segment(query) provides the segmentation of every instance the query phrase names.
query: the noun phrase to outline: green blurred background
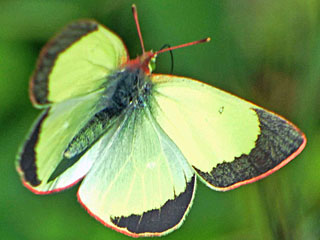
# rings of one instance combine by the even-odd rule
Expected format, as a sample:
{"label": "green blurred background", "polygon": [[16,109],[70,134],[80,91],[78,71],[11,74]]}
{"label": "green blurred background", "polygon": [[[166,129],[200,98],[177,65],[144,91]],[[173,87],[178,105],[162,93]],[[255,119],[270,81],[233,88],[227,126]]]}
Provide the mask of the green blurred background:
{"label": "green blurred background", "polygon": [[[175,45],[211,36],[212,42],[174,51],[174,74],[191,77],[214,85],[247,99],[284,116],[299,126],[306,134],[308,141],[306,148],[292,163],[262,181],[225,193],[212,191],[199,182],[195,200],[188,217],[180,229],[163,238],[166,239],[320,239],[320,100],[320,0],[227,0],[221,1],[197,0],[143,0],[132,1],[126,0],[89,0],[72,1],[0,0],[0,188],[0,239],[46,240],[67,239],[128,239],[130,238],[107,228],[90,217],[76,201],[77,186],[67,191],[51,195],[41,196],[35,195],[23,187],[14,166],[16,153],[38,112],[32,107],[28,95],[28,81],[40,49],[50,37],[70,21],[81,18],[94,18],[116,32],[125,42],[132,58],[142,53],[131,11],[131,3],[137,4],[146,49],[159,49],[165,44]],[[171,67],[170,54],[159,56],[156,73],[169,73]]]}

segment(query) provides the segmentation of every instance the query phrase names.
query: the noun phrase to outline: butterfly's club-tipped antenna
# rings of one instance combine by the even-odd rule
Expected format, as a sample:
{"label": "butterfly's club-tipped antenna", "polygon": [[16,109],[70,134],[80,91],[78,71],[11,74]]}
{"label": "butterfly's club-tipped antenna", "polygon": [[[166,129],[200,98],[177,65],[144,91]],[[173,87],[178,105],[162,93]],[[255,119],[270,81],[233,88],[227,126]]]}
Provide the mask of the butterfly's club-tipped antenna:
{"label": "butterfly's club-tipped antenna", "polygon": [[163,49],[160,50],[154,53],[154,55],[156,55],[164,52],[171,51],[175,49],[181,48],[197,44],[202,43],[208,42],[212,39],[209,37],[204,39],[203,39],[187,43],[176,46],[170,47]]}

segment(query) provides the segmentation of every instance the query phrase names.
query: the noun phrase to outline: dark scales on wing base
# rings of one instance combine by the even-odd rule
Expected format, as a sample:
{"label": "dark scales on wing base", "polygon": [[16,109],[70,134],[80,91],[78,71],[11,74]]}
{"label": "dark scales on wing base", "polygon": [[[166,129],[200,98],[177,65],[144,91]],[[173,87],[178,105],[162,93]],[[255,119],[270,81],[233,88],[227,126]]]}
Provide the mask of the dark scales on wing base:
{"label": "dark scales on wing base", "polygon": [[69,144],[64,153],[64,158],[58,165],[48,180],[48,182],[54,180],[69,168],[74,165],[89,148],[114,124],[118,117],[130,108],[144,107],[150,93],[151,83],[146,77],[144,73],[141,69],[126,69],[123,71],[116,71],[107,78],[106,82],[105,91],[100,102],[102,110],[96,113],[84,127],[77,133]]}
{"label": "dark scales on wing base", "polygon": [[201,172],[199,169],[195,169],[201,177],[214,186],[219,187],[227,187],[236,183],[242,181],[254,178],[264,173],[280,164],[284,160],[298,150],[304,140],[300,132],[295,129],[291,124],[273,114],[261,109],[253,109],[259,117],[261,133],[258,137],[255,148],[248,155],[244,154],[239,157],[236,157],[233,162],[226,162],[217,165],[217,167],[213,168],[211,172]]}
{"label": "dark scales on wing base", "polygon": [[42,51],[39,58],[37,63],[37,67],[32,77],[32,89],[31,89],[37,103],[42,104],[47,104],[49,103],[47,99],[48,93],[48,77],[53,67],[57,57],[60,53],[64,51],[69,47],[75,42],[81,39],[85,35],[98,29],[98,24],[92,21],[79,21],[73,23],[69,25],[58,35],[48,43]]}
{"label": "dark scales on wing base", "polygon": [[140,215],[133,214],[127,217],[115,217],[111,218],[112,223],[121,228],[126,228],[132,233],[140,234],[143,233],[160,233],[170,229],[177,225],[183,218],[191,202],[194,191],[195,183],[195,174],[187,184],[185,191],[172,200],[168,200],[160,209],[155,209],[145,212]]}
{"label": "dark scales on wing base", "polygon": [[20,158],[19,166],[21,170],[23,173],[24,180],[29,183],[33,186],[37,186],[41,184],[41,181],[39,180],[37,175],[36,158],[35,150],[39,135],[42,122],[44,121],[48,114],[49,110],[49,109],[43,113],[32,131],[32,133],[26,142],[23,148]]}

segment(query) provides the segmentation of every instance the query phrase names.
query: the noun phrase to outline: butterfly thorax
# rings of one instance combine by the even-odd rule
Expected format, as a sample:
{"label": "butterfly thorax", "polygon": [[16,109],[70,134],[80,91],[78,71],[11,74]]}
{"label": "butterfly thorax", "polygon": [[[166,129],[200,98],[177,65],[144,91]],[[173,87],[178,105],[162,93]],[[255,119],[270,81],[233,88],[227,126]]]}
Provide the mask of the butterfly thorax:
{"label": "butterfly thorax", "polygon": [[148,102],[152,85],[152,84],[145,72],[142,68],[131,68],[126,67],[115,71],[107,77],[106,81],[103,87],[105,89],[102,95],[100,103],[99,111],[93,115],[91,119],[72,140],[65,152],[64,155],[67,159],[76,158],[85,153],[118,119],[125,115],[129,111],[139,108],[145,107]]}
{"label": "butterfly thorax", "polygon": [[108,77],[106,84],[105,91],[103,94],[102,103],[104,105],[108,108],[113,108],[115,115],[120,115],[122,112],[131,107],[143,107],[148,98],[150,92],[151,86],[151,82],[148,77],[145,73],[141,68],[135,68],[135,69],[127,67],[116,71]]}
{"label": "butterfly thorax", "polygon": [[104,88],[106,89],[103,95],[102,104],[108,108],[112,108],[116,115],[120,115],[124,111],[131,107],[144,107],[147,101],[150,94],[150,91],[152,84],[148,77],[154,68],[154,63],[157,56],[151,51],[141,54],[143,55],[135,59],[131,60],[119,69],[110,74],[107,79]]}

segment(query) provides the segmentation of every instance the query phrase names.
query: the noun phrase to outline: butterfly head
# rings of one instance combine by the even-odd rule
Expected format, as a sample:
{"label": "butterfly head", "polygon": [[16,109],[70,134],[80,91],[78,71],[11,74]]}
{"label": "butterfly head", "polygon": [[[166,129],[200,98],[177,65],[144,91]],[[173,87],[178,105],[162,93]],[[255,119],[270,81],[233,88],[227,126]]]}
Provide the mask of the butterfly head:
{"label": "butterfly head", "polygon": [[147,51],[149,52],[145,52],[140,56],[135,59],[129,61],[126,65],[127,68],[131,69],[135,69],[139,68],[143,70],[147,75],[151,74],[155,69],[156,65],[156,61],[157,53],[155,53],[152,51]]}
{"label": "butterfly head", "polygon": [[155,69],[156,67],[156,60],[157,54],[154,54],[151,58],[149,62],[148,67],[151,74]]}
{"label": "butterfly head", "polygon": [[211,38],[207,38],[192,42],[187,43],[172,47],[167,47],[169,48],[162,49],[156,52],[151,51],[147,52],[145,51],[144,44],[140,28],[136,6],[133,3],[132,8],[133,14],[135,21],[142,49],[142,53],[143,52],[141,56],[133,60],[129,61],[128,66],[137,67],[143,69],[147,74],[151,74],[155,69],[156,65],[156,59],[157,55],[164,52],[171,51],[175,49],[193,45],[200,43],[208,42],[212,39]]}

